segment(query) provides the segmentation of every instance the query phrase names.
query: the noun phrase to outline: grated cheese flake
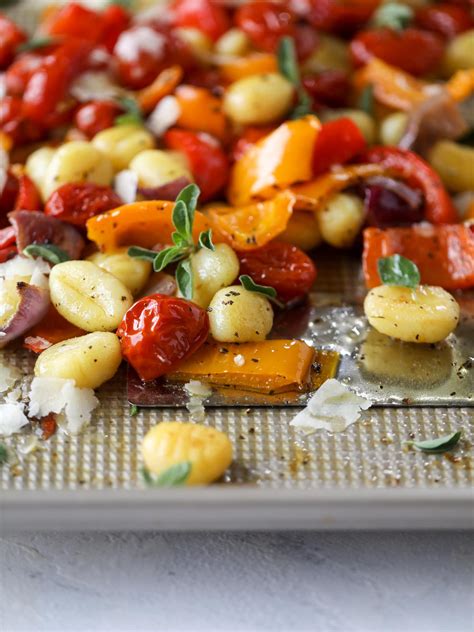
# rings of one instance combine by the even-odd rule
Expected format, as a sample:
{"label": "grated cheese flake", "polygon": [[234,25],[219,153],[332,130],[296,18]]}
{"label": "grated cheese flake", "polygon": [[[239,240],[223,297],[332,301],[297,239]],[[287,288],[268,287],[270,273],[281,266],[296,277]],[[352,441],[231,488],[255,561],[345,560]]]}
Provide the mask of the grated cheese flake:
{"label": "grated cheese flake", "polygon": [[24,409],[22,403],[12,403],[9,402],[0,404],[0,436],[9,436],[20,431],[22,427],[28,424],[28,419],[24,413]]}
{"label": "grated cheese flake", "polygon": [[160,137],[171,127],[176,124],[182,112],[178,101],[174,96],[170,95],[162,98],[151,113],[147,120],[147,127],[155,136]]}
{"label": "grated cheese flake", "polygon": [[0,394],[10,390],[22,376],[22,373],[17,368],[0,363]]}
{"label": "grated cheese flake", "polygon": [[136,173],[131,170],[127,169],[119,172],[115,175],[113,186],[116,193],[120,197],[124,204],[129,204],[135,202],[137,194],[138,182],[138,177]]}

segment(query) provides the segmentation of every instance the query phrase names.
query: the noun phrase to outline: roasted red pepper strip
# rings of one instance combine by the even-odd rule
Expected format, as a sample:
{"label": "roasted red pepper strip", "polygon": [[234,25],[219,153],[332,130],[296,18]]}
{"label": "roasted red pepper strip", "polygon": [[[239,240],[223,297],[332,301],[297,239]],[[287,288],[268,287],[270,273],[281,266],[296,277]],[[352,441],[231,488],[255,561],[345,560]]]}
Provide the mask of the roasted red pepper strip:
{"label": "roasted red pepper strip", "polygon": [[3,263],[8,260],[14,256],[18,253],[17,247],[15,246],[8,246],[10,247],[0,249],[0,263]]}
{"label": "roasted red pepper strip", "polygon": [[352,159],[359,153],[365,149],[366,145],[365,139],[356,124],[350,119],[347,117],[328,122],[323,125],[315,143],[312,163],[314,176],[318,176],[328,171],[333,165],[345,163]]}
{"label": "roasted red pepper strip", "polygon": [[0,249],[6,248],[15,244],[16,238],[16,234],[15,230],[13,226],[9,226],[0,230]]}
{"label": "roasted red pepper strip", "polygon": [[471,226],[465,224],[441,225],[416,224],[410,227],[401,227],[384,229],[368,228],[364,231],[364,241],[363,264],[366,286],[371,288],[381,284],[377,269],[378,258],[399,254],[413,261],[419,267],[422,283],[441,287],[450,290],[474,287],[474,232]]}
{"label": "roasted red pepper strip", "polygon": [[13,210],[41,210],[42,206],[41,199],[34,183],[27,175],[24,174],[19,176],[18,180],[19,182],[19,190]]}
{"label": "roasted red pepper strip", "polygon": [[380,164],[389,172],[403,180],[410,186],[423,192],[425,201],[424,216],[426,220],[434,224],[447,224],[459,222],[459,218],[455,208],[439,176],[428,163],[413,152],[392,147],[386,147],[376,146],[365,152],[357,160],[362,163]]}

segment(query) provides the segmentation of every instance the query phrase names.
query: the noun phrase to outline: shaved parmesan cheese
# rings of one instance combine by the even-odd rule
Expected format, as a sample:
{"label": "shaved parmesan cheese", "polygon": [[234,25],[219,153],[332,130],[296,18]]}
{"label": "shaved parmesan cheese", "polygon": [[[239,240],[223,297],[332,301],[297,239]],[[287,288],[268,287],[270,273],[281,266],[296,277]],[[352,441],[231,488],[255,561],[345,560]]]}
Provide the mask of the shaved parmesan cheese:
{"label": "shaved parmesan cheese", "polygon": [[18,453],[22,456],[27,456],[37,450],[42,450],[43,448],[38,438],[34,435],[30,435],[24,439],[23,443],[17,447]]}
{"label": "shaved parmesan cheese", "polygon": [[52,413],[58,414],[57,422],[62,424],[67,432],[77,435],[90,421],[92,412],[99,403],[92,389],[76,387],[73,380],[67,379],[44,377],[35,377],[32,382],[29,395],[30,399],[29,411],[31,416],[42,417]]}
{"label": "shaved parmesan cheese", "polygon": [[237,366],[242,367],[245,363],[245,357],[241,354],[239,354],[234,357],[234,362]]}
{"label": "shaved parmesan cheese", "polygon": [[0,393],[3,393],[11,389],[15,384],[22,376],[22,374],[17,368],[9,366],[4,365],[0,363]]}
{"label": "shaved parmesan cheese", "polygon": [[170,128],[176,124],[180,116],[181,112],[178,100],[173,96],[169,95],[161,99],[150,115],[147,121],[147,127],[155,136],[160,137]]}
{"label": "shaved parmesan cheese", "polygon": [[[31,259],[20,255],[18,255],[5,262],[0,264],[0,278],[28,277],[30,280],[34,275],[43,274],[49,274],[50,270],[50,265],[42,258]],[[36,278],[38,280],[37,275]]]}
{"label": "shaved parmesan cheese", "polygon": [[71,87],[70,92],[75,98],[81,102],[85,102],[96,99],[106,100],[107,99],[113,99],[127,93],[123,88],[112,82],[108,73],[101,71],[90,71],[82,74],[75,80]]}
{"label": "shaved parmesan cheese", "polygon": [[197,380],[191,380],[183,386],[188,395],[204,398],[206,398],[212,394],[212,389],[207,385]]}
{"label": "shaved parmesan cheese", "polygon": [[138,176],[134,171],[126,169],[116,174],[113,185],[114,189],[117,194],[125,204],[135,202],[137,194],[138,182]]}
{"label": "shaved parmesan cheese", "polygon": [[23,405],[19,403],[5,403],[0,405],[0,436],[9,436],[20,431],[22,427],[28,424],[28,420],[23,411]]}
{"label": "shaved parmesan cheese", "polygon": [[184,389],[190,396],[186,407],[190,414],[191,419],[194,421],[202,421],[205,416],[205,409],[203,403],[204,400],[212,394],[212,390],[205,384],[197,380],[192,380],[184,385]]}
{"label": "shaved parmesan cheese", "polygon": [[130,63],[135,63],[139,61],[141,53],[147,53],[158,59],[163,56],[166,43],[166,37],[148,26],[140,25],[123,32],[119,37],[114,48],[114,55],[118,56],[120,59]]}
{"label": "shaved parmesan cheese", "polygon": [[334,432],[340,432],[359,419],[362,410],[367,410],[372,404],[369,400],[354,393],[345,385],[335,379],[330,379],[325,381],[308,402],[307,407],[297,414],[290,423],[291,426],[301,429],[309,434],[321,428]]}

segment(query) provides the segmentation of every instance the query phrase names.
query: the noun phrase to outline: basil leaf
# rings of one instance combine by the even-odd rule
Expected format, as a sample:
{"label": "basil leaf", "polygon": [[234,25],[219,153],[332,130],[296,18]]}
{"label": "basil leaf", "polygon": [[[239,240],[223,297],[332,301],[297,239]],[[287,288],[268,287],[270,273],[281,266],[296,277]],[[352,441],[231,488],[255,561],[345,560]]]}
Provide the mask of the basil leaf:
{"label": "basil leaf", "polygon": [[128,256],[135,258],[141,259],[147,261],[154,261],[157,255],[156,251],[151,250],[136,246],[130,246],[127,252]]}
{"label": "basil leaf", "polygon": [[389,257],[379,259],[377,264],[378,272],[383,284],[407,287],[413,288],[420,284],[420,273],[415,263],[399,254],[396,254]]}
{"label": "basil leaf", "polygon": [[391,2],[381,5],[374,14],[372,20],[372,25],[378,28],[385,27],[400,31],[406,28],[412,21],[414,17],[414,13],[413,9],[405,4],[401,4],[397,2]]}
{"label": "basil leaf", "polygon": [[57,43],[59,39],[55,38],[46,36],[44,37],[33,38],[22,44],[17,47],[16,53],[21,53],[35,50],[49,46]]}
{"label": "basil leaf", "polygon": [[215,251],[215,247],[212,241],[212,229],[208,229],[207,231],[202,231],[199,236],[198,243],[198,247],[200,248],[204,248],[208,249],[212,251]]}
{"label": "basil leaf", "polygon": [[358,108],[370,115],[373,115],[374,109],[374,87],[372,84],[368,84],[361,92],[357,103]]}
{"label": "basil leaf", "polygon": [[429,453],[441,453],[453,449],[459,441],[462,435],[462,431],[456,431],[456,432],[436,438],[422,441],[407,441],[406,444],[414,447],[421,451]]}
{"label": "basil leaf", "polygon": [[69,255],[63,250],[57,246],[50,244],[30,244],[21,252],[30,258],[41,257],[53,265],[55,265],[70,260]]}
{"label": "basil leaf", "polygon": [[187,462],[178,463],[170,467],[157,476],[153,476],[146,467],[142,467],[142,474],[145,484],[150,487],[166,487],[182,485],[188,478],[190,474],[192,466],[191,462],[187,461]]}
{"label": "basil leaf", "polygon": [[156,254],[153,263],[153,268],[155,272],[161,271],[165,268],[170,264],[184,257],[187,253],[187,249],[180,248],[175,246],[173,246],[163,250]]}
{"label": "basil leaf", "polygon": [[273,287],[260,285],[256,284],[253,280],[249,275],[239,275],[239,280],[242,285],[245,289],[249,291],[258,293],[263,295],[271,299],[275,299],[277,295],[276,291]]}
{"label": "basil leaf", "polygon": [[193,213],[191,217],[189,208],[183,200],[177,200],[173,208],[172,219],[173,223],[176,229],[179,234],[187,244],[192,244],[192,237]]}
{"label": "basil leaf", "polygon": [[180,292],[183,297],[189,300],[193,298],[193,283],[191,263],[190,259],[185,259],[178,264],[175,275],[178,288]]}
{"label": "basil leaf", "polygon": [[117,100],[118,105],[124,109],[125,113],[120,115],[116,117],[114,123],[117,125],[133,124],[142,125],[144,121],[141,110],[136,100],[130,97],[119,97]]}
{"label": "basil leaf", "polygon": [[287,36],[280,39],[277,52],[278,67],[281,74],[289,81],[293,84],[297,92],[298,100],[297,104],[289,115],[291,119],[299,118],[312,112],[312,100],[302,85],[294,41],[292,37]]}
{"label": "basil leaf", "polygon": [[8,451],[5,445],[4,444],[0,444],[0,465],[3,465],[8,462]]}
{"label": "basil leaf", "polygon": [[139,411],[139,407],[133,404],[134,405],[130,405],[129,414],[132,417],[137,415]]}

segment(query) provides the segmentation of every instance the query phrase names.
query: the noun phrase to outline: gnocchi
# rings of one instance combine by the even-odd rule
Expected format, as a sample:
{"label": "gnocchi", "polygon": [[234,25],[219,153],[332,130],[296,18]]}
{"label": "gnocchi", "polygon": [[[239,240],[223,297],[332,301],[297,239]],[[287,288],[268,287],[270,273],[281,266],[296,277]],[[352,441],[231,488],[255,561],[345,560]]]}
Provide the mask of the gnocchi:
{"label": "gnocchi", "polygon": [[122,360],[120,344],[118,338],[114,333],[106,332],[96,332],[74,338],[55,344],[48,348],[39,355],[35,364],[34,372],[36,377],[53,377],[74,380],[76,386],[80,388],[90,388],[95,389],[114,376]]}
{"label": "gnocchi", "polygon": [[148,187],[157,187],[182,177],[186,177],[189,181],[193,181],[193,177],[189,168],[186,157],[180,152],[151,149],[139,153],[134,157],[129,166],[130,170],[134,172],[138,178],[139,186]]}
{"label": "gnocchi", "polygon": [[225,93],[223,104],[224,111],[234,123],[244,125],[263,125],[276,121],[284,116],[292,106],[294,94],[293,85],[281,75],[277,73],[265,73],[252,75],[239,80],[232,84]]}
{"label": "gnocchi", "polygon": [[230,29],[219,38],[215,44],[215,52],[220,55],[227,56],[243,56],[251,49],[251,43],[247,35],[241,29],[235,28]]}
{"label": "gnocchi", "polygon": [[160,474],[172,466],[185,462],[190,462],[191,466],[190,474],[185,482],[186,485],[203,485],[211,483],[220,477],[231,464],[233,456],[232,444],[225,434],[213,428],[197,424],[174,422],[162,422],[149,430],[145,436],[142,446],[142,454],[145,465],[152,474]]}
{"label": "gnocchi", "polygon": [[383,285],[372,289],[367,295],[364,302],[364,310],[369,322],[378,332],[406,342],[425,343],[435,343],[445,339],[458,325],[460,309],[458,303],[449,293],[440,287],[430,286],[419,286],[415,288]]}
{"label": "gnocchi", "polygon": [[388,146],[393,145],[398,145],[406,130],[408,122],[408,115],[403,112],[396,112],[387,116],[381,121],[379,129],[379,136],[380,140],[383,144]]}
{"label": "gnocchi", "polygon": [[295,245],[305,251],[311,250],[318,246],[322,240],[321,233],[316,215],[311,212],[301,211],[294,211],[291,216],[284,232],[278,235],[278,240]]}
{"label": "gnocchi", "polygon": [[342,248],[350,247],[354,242],[360,231],[363,225],[365,217],[364,205],[361,199],[351,194],[341,193],[333,196],[328,200],[324,208],[318,214],[319,226],[323,240],[335,247]]}
{"label": "gnocchi", "polygon": [[269,300],[262,295],[248,290],[239,285],[234,285],[220,290],[215,294],[209,306],[209,311],[210,332],[214,339],[221,342],[254,342],[264,340],[271,330],[273,323],[273,311]]}
{"label": "gnocchi", "polygon": [[377,127],[374,118],[362,110],[354,109],[341,109],[339,110],[327,111],[321,118],[323,122],[346,117],[351,119],[359,129],[368,144],[372,144],[376,141],[377,133]]}
{"label": "gnocchi", "polygon": [[217,291],[230,285],[236,278],[239,272],[239,261],[235,253],[229,245],[225,244],[217,244],[214,251],[203,248],[191,256],[191,264],[193,276],[193,302],[206,309]]}
{"label": "gnocchi", "polygon": [[466,192],[474,190],[474,148],[446,140],[437,142],[431,150],[428,157],[430,163],[438,172],[445,186],[452,191],[458,193]]}
{"label": "gnocchi", "polygon": [[56,149],[49,147],[43,147],[31,153],[26,162],[25,167],[25,172],[34,183],[41,194],[44,202],[47,198],[47,195],[45,195],[44,184],[47,171],[50,164],[56,152]]}
{"label": "gnocchi", "polygon": [[474,68],[474,28],[460,34],[450,41],[445,50],[444,56],[441,64],[444,74],[448,77],[457,71]]}
{"label": "gnocchi", "polygon": [[127,253],[128,248],[122,248],[115,252],[105,253],[96,252],[86,259],[110,273],[120,280],[130,291],[134,295],[138,294],[145,286],[150,276],[152,267],[151,262],[131,257]]}
{"label": "gnocchi", "polygon": [[199,59],[206,61],[208,58],[213,46],[212,40],[202,31],[196,28],[188,27],[181,27],[174,29],[175,34],[189,47],[194,55]]}
{"label": "gnocchi", "polygon": [[83,141],[73,141],[64,144],[56,150],[45,170],[42,189],[45,198],[49,197],[61,185],[71,182],[90,182],[101,185],[110,185],[113,178],[113,170],[111,162],[105,155],[89,142]]}
{"label": "gnocchi", "polygon": [[133,301],[132,295],[128,289],[119,279],[90,261],[67,261],[53,267],[50,274],[50,289],[51,299],[58,312],[71,323],[89,332],[98,331],[111,331],[116,329]]}
{"label": "gnocchi", "polygon": [[117,126],[106,129],[95,135],[92,140],[92,145],[102,152],[110,161],[115,171],[120,171],[126,169],[134,157],[139,153],[154,147],[154,140],[152,135],[145,129],[140,126],[131,124]]}
{"label": "gnocchi", "polygon": [[336,70],[349,71],[351,66],[347,44],[343,40],[321,33],[320,36],[320,42],[313,52],[305,61],[302,68],[304,74],[318,73],[327,70]]}

